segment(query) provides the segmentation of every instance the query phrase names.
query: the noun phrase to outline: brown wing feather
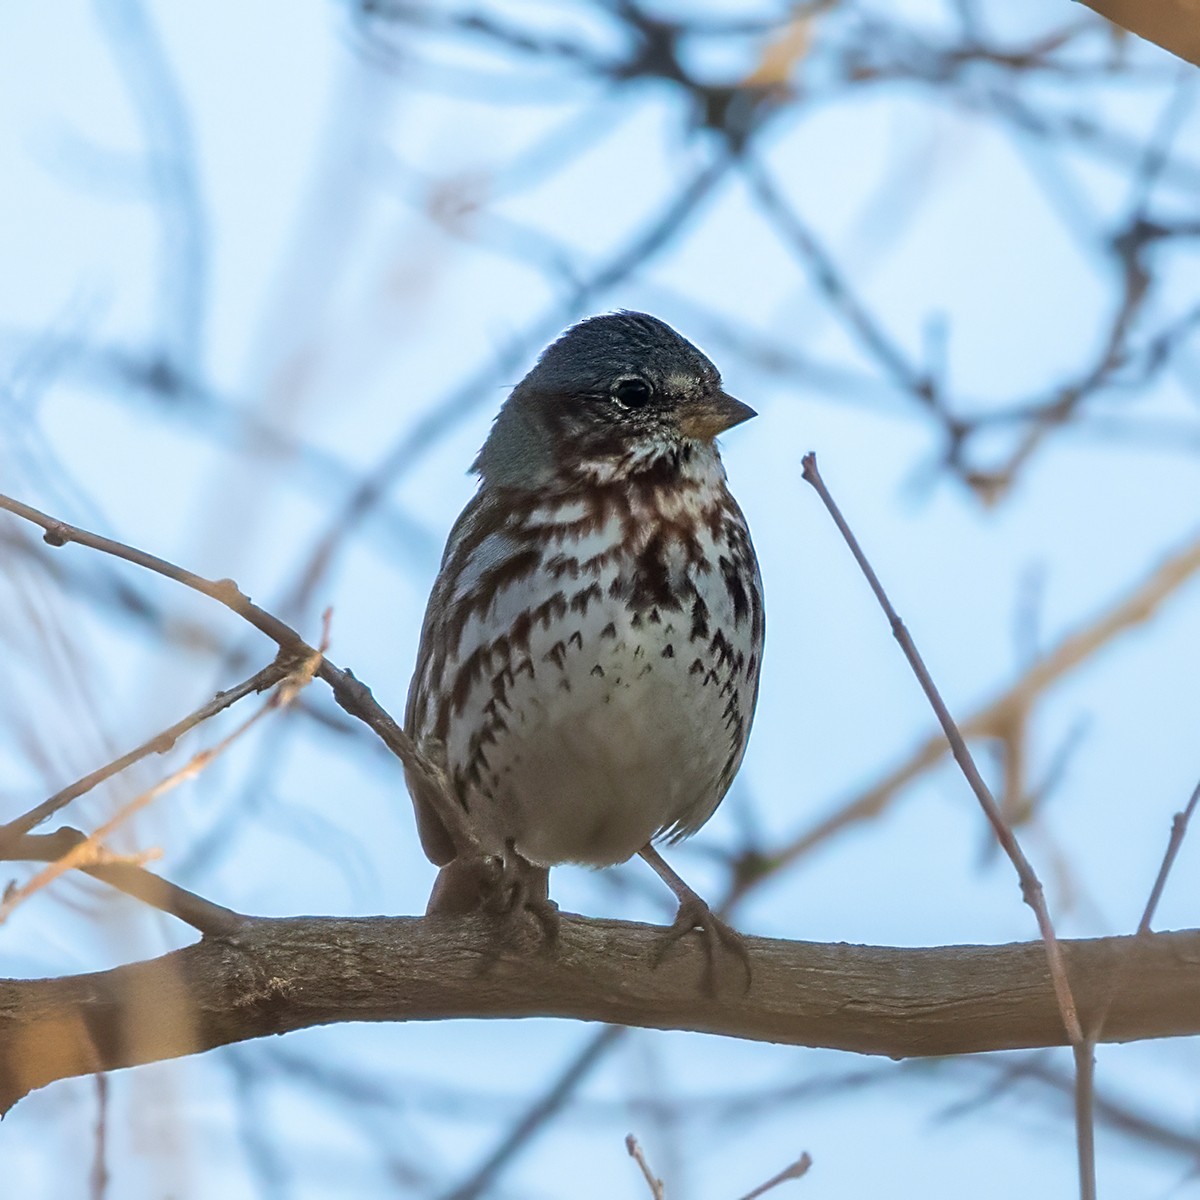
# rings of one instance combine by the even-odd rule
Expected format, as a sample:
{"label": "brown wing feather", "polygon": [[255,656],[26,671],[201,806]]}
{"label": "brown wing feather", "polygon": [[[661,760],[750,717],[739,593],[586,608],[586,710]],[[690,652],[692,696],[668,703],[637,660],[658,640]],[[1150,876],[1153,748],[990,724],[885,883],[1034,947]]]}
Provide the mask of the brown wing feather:
{"label": "brown wing feather", "polygon": [[[404,721],[405,732],[420,745],[426,728],[428,706],[436,701],[428,692],[430,663],[444,635],[451,600],[459,577],[474,547],[503,516],[482,486],[459,516],[449,535],[424,617],[416,664],[408,693]],[[427,785],[407,771],[406,780],[413,803],[418,832],[424,852],[435,865],[443,866],[455,857],[454,843],[438,814],[436,802],[430,797]]]}

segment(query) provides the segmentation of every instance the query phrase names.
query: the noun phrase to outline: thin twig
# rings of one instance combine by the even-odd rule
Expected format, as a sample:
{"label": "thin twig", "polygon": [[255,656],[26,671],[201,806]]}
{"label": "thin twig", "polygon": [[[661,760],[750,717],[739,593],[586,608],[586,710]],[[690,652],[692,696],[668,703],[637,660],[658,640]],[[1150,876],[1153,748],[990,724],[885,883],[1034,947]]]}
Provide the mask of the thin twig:
{"label": "thin twig", "polygon": [[[58,547],[73,542],[148,569],[220,602],[276,643],[286,657],[304,661],[317,651],[300,637],[299,633],[274,615],[254,604],[231,579],[209,580],[175,564],[131,546],[65,523],[10,497],[0,494],[0,508],[42,527],[46,543]],[[428,792],[438,807],[438,814],[459,851],[466,854],[481,854],[481,846],[463,808],[452,796],[442,771],[423,754],[390,715],[375,700],[369,688],[322,655],[316,674],[331,687],[335,698],[346,712],[367,724],[408,769],[432,785]]]}
{"label": "thin twig", "polygon": [[743,1196],[739,1200],[755,1200],[781,1184],[788,1181],[798,1179],[805,1175],[812,1165],[812,1157],[805,1151],[796,1161],[764,1183]]}
{"label": "thin twig", "polygon": [[108,1193],[109,1171],[107,1163],[108,1155],[108,1127],[109,1105],[108,1077],[106,1073],[99,1072],[95,1075],[97,1108],[94,1130],[93,1155],[90,1176],[90,1200],[105,1200]]}
{"label": "thin twig", "polygon": [[[1143,580],[1104,610],[1064,636],[1009,687],[962,722],[960,728],[965,738],[992,737],[1024,717],[1041,695],[1086,663],[1118,636],[1148,621],[1168,598],[1200,572],[1200,538],[1194,537],[1149,573]],[[774,852],[762,855],[755,863],[755,870],[734,884],[729,903],[737,902],[758,881],[778,874],[801,857],[855,823],[880,816],[899,791],[941,760],[949,746],[940,732],[925,739],[898,767]]]}
{"label": "thin twig", "polygon": [[[913,641],[819,473],[814,453],[810,452],[803,457],[803,478],[816,490],[836,524],[889,621],[892,630],[929,701],[950,744],[951,751],[988,820],[997,839],[1016,870],[1025,902],[1033,909],[1045,947],[1051,978],[1066,1033],[1077,1056],[1077,1115],[1091,1114],[1091,1096],[1084,1093],[1092,1073],[1078,1070],[1082,1057],[1089,1052],[1069,983],[1065,962],[1052,924],[1041,882],[987,787],[956,724],[933,681]],[[1094,1154],[1092,1150],[1093,1130],[1077,1124],[1077,1139],[1080,1157],[1080,1193],[1083,1200],[1095,1200]]]}
{"label": "thin twig", "polygon": [[280,655],[271,663],[232,688],[217,693],[213,698],[181,720],[134,749],[62,789],[24,814],[0,827],[0,858],[8,857],[10,849],[27,833],[74,800],[152,753],[162,754],[170,750],[179,737],[252,693],[259,693],[273,686],[286,676],[291,667]]}
{"label": "thin twig", "polygon": [[[84,873],[188,924],[205,936],[218,937],[231,933],[246,919],[242,914],[217,904],[135,865],[101,856],[95,864],[77,867]],[[50,835],[27,834],[5,850],[0,860],[9,861],[54,862],[88,839],[82,831],[64,826]]]}
{"label": "thin twig", "polygon": [[889,621],[893,632],[913,670],[942,727],[954,757],[976,797],[998,840],[1017,872],[1025,901],[1034,910],[1046,948],[1052,977],[1067,1034],[1073,1045],[1084,1041],[1061,954],[1045,902],[1042,885],[986,785],[958,728],[935,685],[911,637],[887,596],[879,580],[819,474],[814,453],[809,452],[803,458],[803,477],[817,491],[846,542]]}
{"label": "thin twig", "polygon": [[76,843],[22,886],[8,891],[0,905],[0,924],[4,923],[16,907],[69,870],[100,865],[118,865],[105,863],[102,842],[115,830],[156,799],[203,772],[211,762],[226,750],[269,712],[290,703],[315,675],[323,653],[314,649],[307,661],[287,675],[264,705],[213,746],[198,752],[185,764],[120,807],[112,817],[93,832]]}
{"label": "thin twig", "polygon": [[1175,814],[1167,848],[1138,927],[1138,934],[1148,934],[1169,875],[1187,832],[1189,822],[1200,801],[1200,782],[1198,782],[1183,810]]}
{"label": "thin twig", "polygon": [[1072,1045],[1075,1071],[1073,1088],[1079,1189],[1082,1200],[1094,1200],[1097,1194],[1097,1184],[1095,1150],[1095,1039],[1087,1036],[1083,1041]]}
{"label": "thin twig", "polygon": [[653,1200],[665,1200],[665,1191],[663,1181],[656,1176],[650,1166],[634,1134],[626,1134],[625,1143],[627,1151],[637,1164],[650,1190]]}
{"label": "thin twig", "polygon": [[868,309],[857,297],[829,254],[776,187],[770,174],[753,156],[743,155],[739,161],[748,186],[762,212],[782,237],[806,263],[818,288],[853,336],[858,340],[899,388],[910,393],[926,406],[934,402],[933,380],[909,362],[896,343],[887,335]]}
{"label": "thin twig", "polygon": [[[1084,1116],[1090,1116],[1095,1103],[1094,1092],[1094,1069],[1095,1047],[1102,1040],[1104,1029],[1116,997],[1127,981],[1128,971],[1119,966],[1113,973],[1107,995],[1090,1024],[1085,1045],[1074,1047],[1076,1067],[1076,1107],[1077,1123]],[[1166,884],[1168,877],[1188,829],[1190,819],[1200,801],[1200,783],[1197,783],[1184,809],[1175,814],[1167,847],[1137,930],[1137,938],[1150,937],[1152,921]],[[1085,1161],[1081,1144],[1080,1149],[1080,1170],[1084,1169]],[[1088,1086],[1085,1093],[1080,1076],[1087,1078]],[[1089,1109],[1087,1113],[1080,1112],[1085,1102]]]}

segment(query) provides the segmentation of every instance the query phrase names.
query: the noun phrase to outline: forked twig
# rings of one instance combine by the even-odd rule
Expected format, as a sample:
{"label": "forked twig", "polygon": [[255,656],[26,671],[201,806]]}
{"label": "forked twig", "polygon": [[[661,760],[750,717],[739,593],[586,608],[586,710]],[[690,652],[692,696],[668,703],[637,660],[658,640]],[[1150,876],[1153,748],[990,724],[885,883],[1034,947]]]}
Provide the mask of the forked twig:
{"label": "forked twig", "polygon": [[[84,873],[190,925],[205,936],[224,936],[234,931],[245,919],[242,914],[217,904],[127,861],[108,861],[101,855],[96,863],[76,867]],[[87,840],[85,833],[70,827],[63,827],[50,834],[27,834],[6,849],[1,858],[5,861],[54,862],[68,853],[78,844]]]}
{"label": "forked twig", "polygon": [[[65,523],[6,495],[0,494],[0,508],[43,528],[46,543],[58,547],[73,542],[150,570],[220,602],[276,643],[286,657],[302,660],[317,652],[296,631],[274,615],[254,604],[231,579],[209,580],[175,564],[131,546]],[[438,814],[460,852],[470,855],[482,853],[480,843],[467,818],[465,810],[452,797],[442,771],[423,754],[390,715],[375,700],[369,688],[322,655],[316,674],[332,688],[335,700],[346,712],[367,724],[408,769],[430,783],[429,795],[438,808]]]}
{"label": "forked twig", "polygon": [[1139,935],[1151,933],[1151,925],[1169,875],[1187,832],[1190,820],[1200,802],[1200,782],[1198,782],[1185,808],[1174,816],[1168,845],[1137,930]]}
{"label": "forked twig", "polygon": [[134,815],[155,800],[183,783],[196,777],[214,760],[272,710],[288,705],[313,678],[323,655],[323,650],[315,649],[305,662],[288,674],[264,705],[213,746],[199,751],[183,765],[121,806],[111,818],[90,834],[77,841],[23,885],[9,890],[0,903],[0,924],[4,923],[19,904],[70,870],[125,865],[130,864],[114,863],[103,846],[104,840]]}
{"label": "forked twig", "polygon": [[1075,1053],[1077,1078],[1077,1140],[1080,1157],[1081,1195],[1087,1200],[1095,1196],[1094,1161],[1090,1115],[1090,1090],[1092,1049],[1083,1032],[1061,949],[1047,908],[1042,884],[985,783],[964,740],[929,673],[913,641],[819,473],[814,452],[808,452],[802,460],[804,479],[817,491],[873,591],[948,740],[953,755],[977,799],[999,843],[1016,870],[1025,902],[1033,909],[1045,947],[1053,988],[1066,1033]]}
{"label": "forked twig", "polygon": [[812,1165],[812,1157],[805,1151],[797,1160],[768,1180],[740,1198],[740,1200],[756,1200],[784,1182],[801,1178],[806,1174]]}
{"label": "forked twig", "polygon": [[179,737],[252,693],[259,693],[273,686],[286,676],[291,668],[281,655],[273,662],[232,688],[222,691],[187,716],[137,747],[60,790],[25,813],[0,827],[0,858],[7,857],[10,851],[30,831],[71,802],[152,753],[165,753],[173,747]]}
{"label": "forked twig", "polygon": [[627,1151],[637,1164],[649,1188],[653,1200],[665,1200],[665,1190],[663,1181],[654,1174],[634,1134],[626,1134],[625,1143]]}

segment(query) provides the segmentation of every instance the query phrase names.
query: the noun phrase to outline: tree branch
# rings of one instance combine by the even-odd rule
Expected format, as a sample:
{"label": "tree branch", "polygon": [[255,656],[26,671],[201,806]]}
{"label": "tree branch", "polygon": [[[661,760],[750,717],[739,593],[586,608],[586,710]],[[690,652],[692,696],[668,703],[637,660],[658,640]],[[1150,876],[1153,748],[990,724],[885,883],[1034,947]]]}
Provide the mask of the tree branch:
{"label": "tree branch", "polygon": [[[231,579],[211,580],[143,550],[69,524],[13,498],[0,493],[0,509],[43,528],[45,543],[58,548],[72,543],[104,553],[173,580],[224,605],[277,644],[281,657],[296,661],[303,661],[319,654],[297,632],[273,614],[253,603]],[[338,704],[347,712],[369,726],[406,767],[429,785],[427,793],[460,853],[480,853],[479,843],[462,807],[448,790],[441,769],[423,754],[390,715],[375,700],[369,688],[347,670],[337,667],[322,651],[316,674],[329,685]]]}
{"label": "tree branch", "polygon": [[1200,27],[1197,22],[1197,9],[1192,0],[1091,0],[1084,0],[1088,7],[1112,22],[1160,46],[1188,62],[1200,65]]}
{"label": "tree branch", "polygon": [[0,858],[7,857],[24,835],[72,801],[150,754],[168,752],[183,735],[248,695],[269,689],[282,680],[291,668],[281,653],[273,662],[242,682],[227,690],[221,692],[184,718],[134,749],[59,791],[24,814],[0,826]]}
{"label": "tree branch", "polygon": [[[1064,1031],[1041,943],[914,949],[746,938],[754,969],[750,992],[707,997],[700,988],[705,958],[698,944],[685,943],[657,970],[653,965],[663,932],[656,926],[564,917],[556,950],[547,953],[531,933],[529,945],[499,942],[497,925],[489,918],[247,918],[236,931],[161,957],[99,973],[55,979],[0,981],[0,1113],[31,1091],[58,1079],[198,1053],[222,1045],[333,1022],[552,1016],[652,1028],[702,1031],[751,1040],[832,1048],[894,1057],[946,1055],[1064,1044]],[[1103,1036],[1110,1043],[1200,1033],[1200,930],[1061,943],[1083,1021],[1109,1005]]]}
{"label": "tree branch", "polygon": [[[244,919],[241,915],[185,889],[137,865],[118,861],[99,861],[76,869],[187,923],[202,934],[215,936],[230,934]],[[70,827],[63,827],[48,835],[27,834],[10,845],[0,846],[0,861],[55,862],[89,839],[80,831]]]}

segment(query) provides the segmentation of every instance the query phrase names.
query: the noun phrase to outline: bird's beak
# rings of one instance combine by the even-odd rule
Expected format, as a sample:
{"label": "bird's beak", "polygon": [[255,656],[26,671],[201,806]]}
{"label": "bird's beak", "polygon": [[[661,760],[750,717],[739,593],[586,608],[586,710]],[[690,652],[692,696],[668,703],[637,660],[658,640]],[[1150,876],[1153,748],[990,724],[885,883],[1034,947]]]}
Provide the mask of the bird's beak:
{"label": "bird's beak", "polygon": [[722,391],[687,404],[679,422],[679,428],[684,436],[691,439],[710,440],[729,429],[757,415],[754,409]]}

